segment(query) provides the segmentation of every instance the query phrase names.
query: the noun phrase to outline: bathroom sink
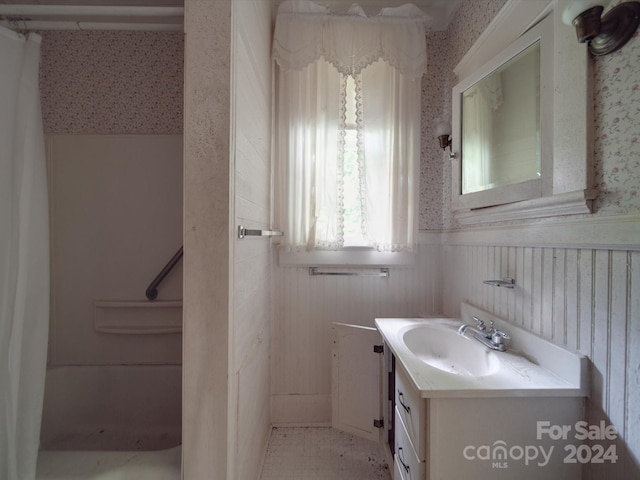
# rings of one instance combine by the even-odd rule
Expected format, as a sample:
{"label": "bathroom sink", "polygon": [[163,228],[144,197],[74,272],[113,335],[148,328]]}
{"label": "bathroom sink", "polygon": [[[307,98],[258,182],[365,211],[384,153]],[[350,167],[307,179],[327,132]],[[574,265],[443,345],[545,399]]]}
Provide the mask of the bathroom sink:
{"label": "bathroom sink", "polygon": [[[461,318],[430,317],[426,318],[377,318],[374,322],[384,341],[396,362],[400,363],[422,398],[517,397],[543,397],[584,396],[589,393],[588,370],[588,360],[585,356],[561,347],[491,313],[469,304],[461,303]],[[474,325],[473,316],[488,322],[498,330],[510,333],[505,352],[491,349],[473,337],[473,328],[468,327],[464,336],[458,333],[461,325]]]}
{"label": "bathroom sink", "polygon": [[487,348],[476,341],[460,335],[455,329],[442,325],[436,324],[432,325],[415,325],[405,331],[402,336],[402,341],[411,353],[419,360],[432,367],[451,374],[476,377],[481,377],[493,374],[500,368],[500,361],[497,353]]}

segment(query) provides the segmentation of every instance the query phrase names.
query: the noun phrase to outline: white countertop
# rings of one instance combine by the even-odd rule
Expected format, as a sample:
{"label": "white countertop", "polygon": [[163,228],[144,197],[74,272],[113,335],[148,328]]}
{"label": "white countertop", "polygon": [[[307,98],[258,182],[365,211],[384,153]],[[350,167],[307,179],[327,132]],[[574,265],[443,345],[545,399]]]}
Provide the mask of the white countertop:
{"label": "white countertop", "polygon": [[[507,327],[514,338],[520,337],[514,343],[516,347],[524,341],[533,348],[538,347],[538,354],[545,357],[543,361],[538,361],[536,352],[531,350],[519,355],[515,347],[511,352],[508,345],[506,352],[495,352],[501,362],[497,371],[482,377],[474,377],[445,372],[424,362],[411,352],[402,339],[405,332],[427,322],[448,334],[453,330],[457,336],[457,329],[464,322],[445,318],[377,318],[375,323],[386,343],[410,378],[422,398],[471,397],[575,397],[586,396],[588,390],[583,380],[586,376],[580,369],[586,367],[586,359],[579,354],[567,351],[524,330],[511,326]],[[554,363],[560,365],[557,372],[552,371]],[[480,343],[473,338],[464,337],[470,342]],[[546,364],[547,368],[540,366],[540,362]]]}

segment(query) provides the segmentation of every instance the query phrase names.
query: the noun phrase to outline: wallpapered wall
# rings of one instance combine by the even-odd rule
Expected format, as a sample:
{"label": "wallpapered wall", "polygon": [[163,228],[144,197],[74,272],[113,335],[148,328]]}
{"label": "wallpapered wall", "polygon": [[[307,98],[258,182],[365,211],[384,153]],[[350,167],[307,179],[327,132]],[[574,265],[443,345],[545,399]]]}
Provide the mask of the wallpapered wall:
{"label": "wallpapered wall", "polygon": [[[43,32],[41,75],[41,87],[43,118],[46,133],[97,133],[182,134],[183,72],[183,34],[160,32],[51,32]],[[597,214],[626,214],[640,211],[640,144],[637,113],[640,109],[640,40],[637,35],[621,50],[609,56],[594,59],[594,157],[596,186],[601,190],[595,205]],[[505,3],[505,0],[465,0],[448,31],[428,33],[429,69],[423,81],[423,99],[419,225],[421,230],[437,230],[452,225],[449,206],[450,192],[450,161],[438,146],[433,131],[439,118],[450,118],[451,89],[455,83],[452,70]]]}
{"label": "wallpapered wall", "polygon": [[[597,213],[610,214],[637,214],[640,210],[640,36],[637,30],[634,37],[620,50],[608,56],[596,58],[594,62],[594,116],[595,136],[594,147],[595,181],[600,193],[595,203]],[[622,2],[615,0],[612,5]]]}
{"label": "wallpapered wall", "polygon": [[433,132],[436,124],[440,120],[451,121],[451,91],[456,82],[453,69],[503,6],[507,0],[467,0],[461,4],[453,21],[445,32],[430,32],[426,35],[429,61],[427,74],[423,79],[422,153],[421,166],[419,229],[424,230],[438,230],[450,224],[450,207],[451,165],[448,148],[444,155]]}
{"label": "wallpapered wall", "polygon": [[183,34],[170,32],[83,31],[47,31],[42,34],[40,85],[43,120],[45,133],[138,134],[182,134],[183,113]]}
{"label": "wallpapered wall", "polygon": [[[601,191],[595,202],[595,212],[599,215],[637,214],[640,210],[640,131],[638,127],[640,107],[640,39],[637,31],[633,39],[618,52],[601,58],[594,58],[593,98],[594,112],[594,140],[593,151],[595,186]],[[451,89],[456,83],[452,70],[503,6],[506,0],[464,0],[447,32],[430,32],[427,37],[429,52],[429,71],[423,82],[422,161],[420,193],[420,230],[437,230],[454,226],[449,208],[451,180],[451,160],[438,147],[434,132],[435,122],[440,118],[450,119],[451,105]],[[615,0],[612,6],[622,1]]]}

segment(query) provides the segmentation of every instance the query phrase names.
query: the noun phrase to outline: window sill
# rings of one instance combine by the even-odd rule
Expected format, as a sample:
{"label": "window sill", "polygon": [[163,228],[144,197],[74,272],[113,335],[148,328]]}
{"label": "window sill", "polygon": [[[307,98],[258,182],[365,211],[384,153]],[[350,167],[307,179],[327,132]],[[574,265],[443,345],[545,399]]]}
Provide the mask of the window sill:
{"label": "window sill", "polygon": [[291,252],[279,251],[279,267],[307,267],[311,266],[344,267],[348,266],[353,267],[363,266],[370,267],[399,266],[406,266],[415,264],[416,254],[407,252],[379,252],[369,248],[355,247],[350,247],[335,251]]}

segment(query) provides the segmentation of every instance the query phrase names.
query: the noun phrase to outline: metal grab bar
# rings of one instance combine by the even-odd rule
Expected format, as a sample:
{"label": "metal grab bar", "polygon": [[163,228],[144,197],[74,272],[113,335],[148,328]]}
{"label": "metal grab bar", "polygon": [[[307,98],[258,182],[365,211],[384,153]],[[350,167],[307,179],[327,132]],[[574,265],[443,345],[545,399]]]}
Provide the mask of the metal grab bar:
{"label": "metal grab bar", "polygon": [[265,237],[282,236],[285,234],[280,231],[270,230],[248,229],[240,224],[238,227],[238,238],[242,239],[248,236],[260,236]]}
{"label": "metal grab bar", "polygon": [[170,260],[149,285],[145,292],[146,296],[149,300],[154,300],[157,298],[158,294],[157,288],[159,285],[176,264],[183,256],[183,246],[181,246],[174,256]]}
{"label": "metal grab bar", "polygon": [[309,267],[309,275],[312,276],[322,275],[339,276],[359,276],[382,277],[389,277],[390,275],[389,268],[380,268],[380,271],[375,273],[349,272],[331,272],[319,271],[317,267]]}

